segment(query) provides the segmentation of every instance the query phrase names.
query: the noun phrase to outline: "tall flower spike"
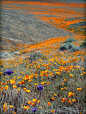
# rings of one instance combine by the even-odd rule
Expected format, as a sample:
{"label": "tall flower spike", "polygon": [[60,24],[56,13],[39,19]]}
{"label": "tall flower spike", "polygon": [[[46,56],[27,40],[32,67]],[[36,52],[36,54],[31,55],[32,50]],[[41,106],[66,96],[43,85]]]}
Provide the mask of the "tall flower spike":
{"label": "tall flower spike", "polygon": [[37,89],[41,91],[42,89],[43,91],[43,85],[39,85],[38,84]]}
{"label": "tall flower spike", "polygon": [[14,72],[12,70],[8,69],[8,71],[7,69],[5,73],[8,75],[10,75]]}

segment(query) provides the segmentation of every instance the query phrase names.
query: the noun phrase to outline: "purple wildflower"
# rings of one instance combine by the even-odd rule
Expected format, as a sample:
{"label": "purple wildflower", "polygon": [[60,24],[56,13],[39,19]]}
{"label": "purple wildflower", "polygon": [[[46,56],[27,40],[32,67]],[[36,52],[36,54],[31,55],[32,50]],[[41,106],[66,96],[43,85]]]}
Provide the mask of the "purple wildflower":
{"label": "purple wildflower", "polygon": [[36,112],[36,109],[35,106],[32,110],[32,112]]}
{"label": "purple wildflower", "polygon": [[10,75],[14,72],[12,70],[8,69],[8,71],[7,69],[5,73],[9,75]]}
{"label": "purple wildflower", "polygon": [[43,85],[39,85],[38,84],[37,89],[41,91],[42,89],[43,91]]}

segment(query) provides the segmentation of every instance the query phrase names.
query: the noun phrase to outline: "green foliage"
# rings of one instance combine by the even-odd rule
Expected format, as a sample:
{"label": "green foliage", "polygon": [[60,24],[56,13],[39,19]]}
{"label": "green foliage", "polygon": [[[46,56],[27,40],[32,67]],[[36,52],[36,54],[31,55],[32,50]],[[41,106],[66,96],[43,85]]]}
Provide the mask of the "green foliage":
{"label": "green foliage", "polygon": [[70,42],[75,42],[77,40],[71,37],[67,39],[66,39],[65,43]]}
{"label": "green foliage", "polygon": [[79,46],[82,48],[86,48],[86,38],[85,41]]}

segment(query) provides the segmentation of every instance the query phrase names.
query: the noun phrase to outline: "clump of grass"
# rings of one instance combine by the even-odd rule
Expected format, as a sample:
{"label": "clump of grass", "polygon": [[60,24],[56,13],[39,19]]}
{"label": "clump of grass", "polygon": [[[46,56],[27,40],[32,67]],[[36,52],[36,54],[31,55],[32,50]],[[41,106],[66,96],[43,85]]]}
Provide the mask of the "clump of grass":
{"label": "clump of grass", "polygon": [[35,61],[40,58],[41,59],[46,59],[46,58],[43,54],[35,52],[36,53],[31,54],[29,58],[28,58],[31,64],[33,61]]}

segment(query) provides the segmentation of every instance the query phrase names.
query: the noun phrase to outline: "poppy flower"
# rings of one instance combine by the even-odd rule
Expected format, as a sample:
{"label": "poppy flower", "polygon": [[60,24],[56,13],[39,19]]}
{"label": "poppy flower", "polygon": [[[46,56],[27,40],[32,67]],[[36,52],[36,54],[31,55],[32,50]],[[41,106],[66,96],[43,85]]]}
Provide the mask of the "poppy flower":
{"label": "poppy flower", "polygon": [[24,90],[28,93],[31,91],[29,90]]}
{"label": "poppy flower", "polygon": [[13,105],[9,105],[9,108],[13,108]]}
{"label": "poppy flower", "polygon": [[64,79],[65,83],[67,80],[68,79]]}
{"label": "poppy flower", "polygon": [[70,100],[67,102],[70,104],[72,104],[72,101]]}
{"label": "poppy flower", "polygon": [[65,98],[61,98],[62,102],[64,102],[68,100]]}
{"label": "poppy flower", "polygon": [[6,91],[8,89],[8,85],[6,85],[5,88]]}
{"label": "poppy flower", "polygon": [[45,80],[44,82],[41,82],[41,86],[42,85],[46,84]]}
{"label": "poppy flower", "polygon": [[37,103],[32,103],[33,106],[37,105],[35,104]]}
{"label": "poppy flower", "polygon": [[47,84],[50,84],[50,82],[47,82]]}
{"label": "poppy flower", "polygon": [[5,74],[6,72],[6,74],[10,75],[14,72],[12,70],[8,69],[9,70],[5,70],[7,71],[3,73]]}
{"label": "poppy flower", "polygon": [[23,106],[24,111],[25,110],[30,109],[30,107],[28,106]]}
{"label": "poppy flower", "polygon": [[39,85],[38,84],[37,89],[41,91],[42,89],[43,91],[43,85]]}
{"label": "poppy flower", "polygon": [[37,103],[40,103],[40,100],[38,100]]}
{"label": "poppy flower", "polygon": [[71,78],[72,76],[73,78],[73,74],[69,74]]}
{"label": "poppy flower", "polygon": [[70,97],[75,95],[75,93],[71,92],[69,92],[68,95]]}
{"label": "poppy flower", "polygon": [[55,113],[55,110],[52,110],[49,112],[54,113]]}
{"label": "poppy flower", "polygon": [[72,102],[76,102],[76,99],[72,99]]}
{"label": "poppy flower", "polygon": [[10,79],[10,83],[13,84],[17,83],[16,82],[15,79]]}
{"label": "poppy flower", "polygon": [[37,100],[38,99],[33,99],[33,102],[36,102]]}
{"label": "poppy flower", "polygon": [[61,90],[64,90],[64,88],[61,88]]}
{"label": "poppy flower", "polygon": [[4,72],[0,72],[0,76],[2,73]]}
{"label": "poppy flower", "polygon": [[57,94],[54,94],[54,96],[57,96]]}
{"label": "poppy flower", "polygon": [[81,91],[82,88],[77,88],[78,91]]}
{"label": "poppy flower", "polygon": [[26,102],[30,105],[33,103],[30,101]]}
{"label": "poppy flower", "polygon": [[40,109],[43,107],[39,106],[39,110]]}
{"label": "poppy flower", "polygon": [[48,101],[48,105],[51,105],[50,101],[49,103]]}
{"label": "poppy flower", "polygon": [[35,83],[33,84],[37,86],[39,84]]}
{"label": "poppy flower", "polygon": [[36,112],[36,108],[34,108],[33,107],[32,112]]}
{"label": "poppy flower", "polygon": [[64,87],[64,89],[67,89],[67,87]]}
{"label": "poppy flower", "polygon": [[54,101],[55,97],[53,97],[49,99],[52,101]]}
{"label": "poppy flower", "polygon": [[15,85],[12,86],[14,90],[16,88],[18,87]]}
{"label": "poppy flower", "polygon": [[64,83],[60,84],[63,85],[64,85]]}
{"label": "poppy flower", "polygon": [[7,111],[8,109],[7,103],[5,102],[3,106],[4,111]]}

